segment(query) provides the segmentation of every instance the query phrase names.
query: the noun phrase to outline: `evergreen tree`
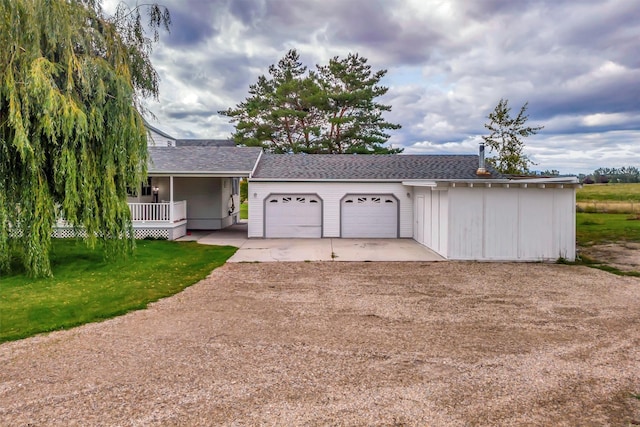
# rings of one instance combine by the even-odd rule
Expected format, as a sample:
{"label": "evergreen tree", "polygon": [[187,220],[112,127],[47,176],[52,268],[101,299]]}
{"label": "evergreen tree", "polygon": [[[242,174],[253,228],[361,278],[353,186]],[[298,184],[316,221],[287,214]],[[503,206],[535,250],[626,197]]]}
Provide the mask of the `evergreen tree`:
{"label": "evergreen tree", "polygon": [[491,151],[496,151],[496,157],[486,159],[500,172],[506,174],[520,174],[529,172],[529,166],[534,163],[523,152],[524,144],[522,139],[535,134],[544,127],[530,127],[525,125],[528,118],[526,114],[528,103],[524,104],[515,118],[511,118],[510,113],[511,109],[508,105],[508,100],[501,99],[493,111],[488,115],[489,123],[484,125],[490,132],[490,136],[483,136],[484,141]]}
{"label": "evergreen tree", "polygon": [[85,229],[87,243],[92,246],[99,240],[104,241],[108,255],[125,252],[134,246],[129,210],[126,202],[127,188],[137,188],[146,175],[146,132],[141,115],[141,98],[158,94],[158,77],[150,62],[151,44],[158,39],[158,29],[169,26],[170,18],[167,9],[154,5],[146,6],[150,20],[151,39],[142,22],[139,8],[131,9],[121,4],[112,18],[104,15],[98,0],[0,0],[0,167],[0,269],[7,269],[11,263],[10,254],[17,253],[27,272],[35,276],[51,276],[49,252],[52,229],[57,218],[64,217],[72,226]]}
{"label": "evergreen tree", "polygon": [[228,116],[237,127],[233,136],[236,143],[249,146],[260,146],[274,153],[296,153],[300,152],[317,154],[334,153],[396,153],[403,150],[383,147],[389,137],[385,130],[401,128],[396,124],[386,122],[382,117],[383,111],[390,111],[391,107],[373,101],[389,89],[378,84],[386,73],[384,69],[373,74],[366,58],[351,53],[344,60],[334,56],[326,66],[318,66],[316,71],[307,73],[307,68],[303,66],[296,51],[291,49],[277,64],[269,67],[269,78],[260,75],[257,83],[250,86],[248,99],[236,106],[220,113]]}

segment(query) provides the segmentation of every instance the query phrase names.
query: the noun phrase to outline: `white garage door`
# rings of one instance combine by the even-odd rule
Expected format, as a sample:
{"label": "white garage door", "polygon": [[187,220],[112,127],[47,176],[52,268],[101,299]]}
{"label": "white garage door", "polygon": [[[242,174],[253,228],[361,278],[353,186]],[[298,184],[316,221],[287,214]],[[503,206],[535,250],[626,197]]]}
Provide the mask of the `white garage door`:
{"label": "white garage door", "polygon": [[280,195],[272,195],[267,198],[265,209],[265,237],[270,238],[318,238],[322,237],[322,207],[321,200],[317,195],[294,194],[284,194]]}
{"label": "white garage door", "polygon": [[341,207],[341,237],[346,238],[398,238],[398,202],[395,197],[388,195],[348,195],[342,200]]}

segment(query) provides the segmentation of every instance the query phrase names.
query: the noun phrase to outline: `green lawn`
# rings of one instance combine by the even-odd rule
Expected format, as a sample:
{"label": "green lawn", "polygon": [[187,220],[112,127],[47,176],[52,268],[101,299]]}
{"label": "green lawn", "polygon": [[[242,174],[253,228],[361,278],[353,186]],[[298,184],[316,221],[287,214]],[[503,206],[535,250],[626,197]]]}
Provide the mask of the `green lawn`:
{"label": "green lawn", "polygon": [[240,219],[248,219],[248,204],[249,203],[245,202],[240,205]]}
{"label": "green lawn", "polygon": [[90,322],[113,317],[133,310],[145,308],[149,303],[174,294],[204,278],[214,269],[223,264],[235,252],[237,248],[201,245],[194,242],[138,241],[136,251],[125,260],[105,262],[101,250],[88,250],[83,243],[75,240],[60,239],[53,241],[52,256],[53,278],[32,279],[18,272],[0,277],[0,342],[19,339],[43,332],[67,328]]}
{"label": "green lawn", "polygon": [[584,246],[601,243],[626,241],[629,242],[640,242],[640,221],[637,215],[621,214],[591,213],[577,213],[576,227],[577,241],[579,245]]}

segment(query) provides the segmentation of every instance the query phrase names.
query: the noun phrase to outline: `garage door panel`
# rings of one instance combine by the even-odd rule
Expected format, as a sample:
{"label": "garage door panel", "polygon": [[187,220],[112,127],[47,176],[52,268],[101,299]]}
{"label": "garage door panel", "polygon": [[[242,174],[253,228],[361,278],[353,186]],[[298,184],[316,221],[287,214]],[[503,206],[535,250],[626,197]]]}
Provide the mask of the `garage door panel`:
{"label": "garage door panel", "polygon": [[349,195],[342,200],[341,219],[342,237],[347,238],[398,238],[398,202],[393,196],[387,195]]}
{"label": "garage door panel", "polygon": [[265,213],[265,237],[270,238],[317,238],[322,237],[322,206],[320,198],[314,195],[292,194],[286,194],[282,195],[272,195],[266,200]]}

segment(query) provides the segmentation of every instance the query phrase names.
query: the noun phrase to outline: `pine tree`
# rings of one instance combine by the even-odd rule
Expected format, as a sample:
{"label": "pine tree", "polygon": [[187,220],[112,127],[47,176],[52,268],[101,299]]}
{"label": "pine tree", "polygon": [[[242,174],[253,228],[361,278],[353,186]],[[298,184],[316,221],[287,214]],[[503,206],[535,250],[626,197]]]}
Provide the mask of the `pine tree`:
{"label": "pine tree", "polygon": [[396,124],[385,122],[381,113],[392,110],[390,106],[377,103],[374,99],[385,94],[389,88],[377,85],[387,71],[372,72],[366,58],[353,53],[343,60],[334,56],[326,66],[318,66],[316,71],[307,73],[307,68],[303,66],[296,51],[291,49],[277,64],[269,67],[269,77],[260,76],[257,83],[250,86],[248,98],[234,108],[219,112],[231,118],[231,122],[236,123],[236,130],[233,136],[236,143],[249,146],[260,146],[274,153],[296,153],[301,152],[314,154],[337,153],[396,153],[403,150],[383,147],[389,137],[385,130],[401,128]]}

